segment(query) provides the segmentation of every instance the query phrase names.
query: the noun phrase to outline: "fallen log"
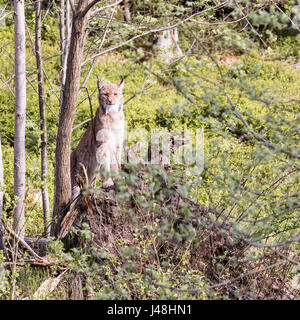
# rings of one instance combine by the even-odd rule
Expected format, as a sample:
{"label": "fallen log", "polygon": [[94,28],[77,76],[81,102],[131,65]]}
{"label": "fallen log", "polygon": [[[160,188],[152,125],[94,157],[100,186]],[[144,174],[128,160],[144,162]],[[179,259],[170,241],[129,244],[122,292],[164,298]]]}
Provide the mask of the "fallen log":
{"label": "fallen log", "polygon": [[40,256],[42,257],[46,255],[47,251],[47,247],[49,242],[49,239],[45,238],[26,237],[25,237],[24,236],[24,241]]}

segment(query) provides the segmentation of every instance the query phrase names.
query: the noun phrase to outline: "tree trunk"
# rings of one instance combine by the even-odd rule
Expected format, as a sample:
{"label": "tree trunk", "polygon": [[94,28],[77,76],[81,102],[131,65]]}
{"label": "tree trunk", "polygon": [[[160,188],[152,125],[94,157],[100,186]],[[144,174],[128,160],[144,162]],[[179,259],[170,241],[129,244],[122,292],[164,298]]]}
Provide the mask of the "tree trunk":
{"label": "tree trunk", "polygon": [[0,251],[1,249],[4,253],[4,254],[6,253],[5,249],[4,238],[3,240],[4,234],[4,226],[2,222],[3,206],[3,192],[2,190],[4,182],[3,173],[3,165],[2,154],[1,139],[1,135],[0,138]]}
{"label": "tree trunk", "polygon": [[71,17],[71,12],[70,3],[68,0],[66,4],[65,19],[65,24],[66,28],[64,48],[64,53],[63,58],[64,56],[63,65],[64,71],[63,86],[65,83],[66,76],[67,62],[68,54],[70,45],[71,33],[71,22],[72,24]]}
{"label": "tree trunk", "polygon": [[[59,21],[59,25],[60,45],[60,51],[61,57],[60,55],[61,64],[60,79],[61,87],[61,91],[62,93],[63,87],[63,83],[64,83],[63,79],[65,78],[65,71],[64,64],[65,44],[65,0],[60,0],[60,6]],[[62,98],[62,94],[61,94],[60,100],[60,104],[61,106]],[[67,0],[68,3],[69,0]]]}
{"label": "tree trunk", "polygon": [[[4,181],[3,174],[3,165],[2,154],[1,139],[1,135],[0,137],[0,220],[1,218],[2,218],[3,206],[3,192],[2,190]],[[1,223],[1,219],[0,221],[0,225]]]}
{"label": "tree trunk", "polygon": [[22,238],[24,234],[24,219],[25,179],[25,127],[26,105],[26,85],[25,62],[25,25],[24,4],[24,0],[14,0],[14,17],[15,39],[15,87],[16,93],[15,118],[14,141],[14,195],[17,201],[14,209],[13,226],[16,233]]}
{"label": "tree trunk", "polygon": [[124,12],[125,20],[130,23],[131,21],[130,3],[130,0],[124,0]]}
{"label": "tree trunk", "polygon": [[154,47],[154,51],[156,51],[158,56],[166,62],[168,63],[170,60],[178,56],[182,56],[182,51],[179,45],[178,30],[176,27],[175,28],[166,30],[164,31],[160,34],[156,43],[153,47]]}
{"label": "tree trunk", "polygon": [[60,227],[60,223],[67,209],[71,195],[70,162],[70,147],[72,128],[74,118],[77,99],[80,83],[81,63],[86,35],[86,31],[90,15],[90,11],[89,10],[83,14],[82,13],[92,1],[86,0],[80,0],[78,3],[75,14],[73,12],[73,17],[71,37],[70,48],[67,61],[66,80],[63,92],[62,103],[60,109],[59,122],[55,158],[55,174],[54,189],[53,224],[51,230],[52,235],[57,236]]}
{"label": "tree trunk", "polygon": [[62,94],[65,83],[66,76],[67,62],[68,55],[70,42],[71,32],[71,13],[70,4],[69,0],[66,1],[62,0],[60,4],[60,49],[62,54],[61,55],[61,72],[60,76],[61,84],[61,104],[62,102]]}
{"label": "tree trunk", "polygon": [[36,2],[36,3],[36,13],[35,36],[35,51],[37,67],[38,77],[39,108],[40,113],[41,145],[41,175],[42,185],[41,189],[42,193],[43,210],[44,220],[44,232],[47,238],[50,234],[50,216],[49,201],[47,181],[48,166],[47,157],[47,126],[46,117],[45,102],[44,87],[43,64],[42,56],[41,35],[41,30],[42,26],[41,19],[41,1]]}

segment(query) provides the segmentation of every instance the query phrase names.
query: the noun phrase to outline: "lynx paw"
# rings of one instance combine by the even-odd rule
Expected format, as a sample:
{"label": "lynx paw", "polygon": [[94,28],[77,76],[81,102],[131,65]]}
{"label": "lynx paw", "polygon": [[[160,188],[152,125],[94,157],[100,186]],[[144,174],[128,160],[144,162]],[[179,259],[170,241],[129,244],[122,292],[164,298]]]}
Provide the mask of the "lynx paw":
{"label": "lynx paw", "polygon": [[113,187],[114,185],[114,183],[112,179],[110,177],[107,181],[103,182],[102,187],[104,189],[108,189]]}

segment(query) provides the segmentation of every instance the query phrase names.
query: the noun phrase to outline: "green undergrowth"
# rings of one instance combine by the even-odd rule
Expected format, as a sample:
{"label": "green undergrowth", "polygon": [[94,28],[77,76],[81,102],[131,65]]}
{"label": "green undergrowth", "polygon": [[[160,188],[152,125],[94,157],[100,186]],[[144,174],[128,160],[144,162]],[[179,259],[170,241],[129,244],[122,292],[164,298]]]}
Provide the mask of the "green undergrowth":
{"label": "green undergrowth", "polygon": [[[272,243],[288,241],[299,232],[299,215],[296,210],[298,197],[286,197],[298,193],[299,177],[293,170],[294,159],[288,157],[288,153],[299,154],[299,125],[300,75],[296,65],[299,54],[299,35],[281,38],[263,53],[255,48],[247,54],[241,54],[231,66],[225,63],[216,64],[219,55],[208,57],[186,57],[179,62],[172,64],[162,72],[167,65],[155,58],[139,64],[122,51],[99,58],[86,85],[90,95],[94,115],[98,106],[96,79],[98,75],[102,81],[119,82],[122,74],[125,78],[124,101],[150,83],[148,87],[124,106],[128,134],[135,128],[147,133],[157,128],[171,130],[204,129],[204,166],[201,173],[178,166],[182,171],[180,192],[199,205],[213,206],[226,215],[236,233],[255,242],[267,240]],[[90,253],[74,249],[67,253],[63,252],[61,243],[53,241],[52,254],[67,261],[71,271],[58,290],[50,294],[45,298],[70,298],[68,288],[78,285],[79,274],[87,273],[87,283],[80,285],[85,297],[103,299],[127,299],[133,297],[143,299],[157,298],[164,299],[188,299],[229,298],[220,296],[216,292],[191,294],[184,289],[205,286],[210,282],[201,272],[189,265],[190,249],[180,251],[180,257],[166,261],[164,265],[147,265],[146,260],[154,252],[148,250],[147,243],[137,235],[135,246],[123,246],[122,259],[138,253],[143,272],[138,272],[129,264],[124,266],[110,257],[113,266],[105,264],[100,267],[103,281],[95,285],[99,267]],[[29,38],[27,44],[27,110],[28,116],[26,126],[26,215],[25,232],[27,236],[40,236],[43,232],[43,220],[40,189],[40,139],[36,65]],[[11,26],[0,29],[3,48],[0,49],[1,79],[5,81],[0,88],[0,103],[1,113],[0,124],[4,166],[5,216],[11,224],[13,207],[13,160],[14,98],[13,66],[14,46]],[[59,108],[59,53],[58,42],[44,36],[43,43],[43,53],[47,78],[45,82],[47,109],[48,132],[56,137]],[[26,267],[16,274],[16,297],[31,297],[43,280],[58,275],[55,267],[43,272]],[[91,117],[89,101],[86,90],[82,90],[78,98],[73,128]],[[49,170],[48,183],[51,209],[53,202],[54,162],[55,140],[48,134],[48,148]],[[255,132],[270,141],[277,149],[268,148],[254,137],[237,115],[237,110]],[[84,124],[72,132],[71,149],[75,149],[88,124]],[[87,63],[82,70],[81,82],[83,82],[91,64]],[[180,293],[168,289],[175,284],[182,289]],[[138,133],[129,143],[132,145],[142,137]],[[11,295],[11,290],[1,292],[6,299]],[[295,243],[292,248],[299,253],[299,244]],[[153,278],[161,286],[153,286]]]}

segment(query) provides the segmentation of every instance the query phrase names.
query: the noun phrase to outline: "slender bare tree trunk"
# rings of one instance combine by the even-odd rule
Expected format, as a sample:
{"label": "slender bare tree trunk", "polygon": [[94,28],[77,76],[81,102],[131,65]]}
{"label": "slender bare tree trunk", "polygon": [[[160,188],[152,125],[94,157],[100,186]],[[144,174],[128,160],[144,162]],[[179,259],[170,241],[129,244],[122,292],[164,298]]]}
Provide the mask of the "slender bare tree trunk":
{"label": "slender bare tree trunk", "polygon": [[[3,206],[3,192],[2,190],[4,181],[3,174],[3,165],[2,154],[1,139],[1,135],[0,137],[0,220],[1,218],[2,218]],[[1,219],[0,221],[0,225],[1,223]]]}
{"label": "slender bare tree trunk", "polygon": [[182,55],[182,51],[179,45],[178,30],[177,26],[175,28],[163,31],[159,36],[157,41],[155,45],[154,46],[154,50],[157,51],[157,55],[166,62],[168,62],[174,58]]}
{"label": "slender bare tree trunk", "polygon": [[63,84],[65,84],[66,73],[67,65],[67,61],[70,44],[71,34],[71,26],[72,28],[71,22],[72,24],[71,17],[71,12],[70,3],[71,2],[67,1],[66,6],[66,13],[65,11],[66,17],[66,21],[65,19],[66,27],[65,43],[64,48],[64,71],[65,69],[64,75]]}
{"label": "slender bare tree trunk", "polygon": [[24,209],[25,189],[25,128],[26,106],[26,85],[25,62],[25,25],[24,4],[24,0],[14,0],[14,17],[15,39],[15,82],[16,94],[15,117],[14,142],[14,196],[18,199],[14,210],[13,225],[15,232],[22,237],[24,236],[24,215],[25,207]]}
{"label": "slender bare tree trunk", "polygon": [[42,185],[41,189],[42,193],[43,210],[44,220],[44,229],[45,237],[48,237],[50,234],[50,214],[49,201],[47,181],[48,165],[47,156],[47,131],[46,112],[45,103],[44,86],[43,63],[42,56],[41,33],[42,24],[41,21],[41,7],[42,1],[38,1],[36,4],[36,12],[35,35],[35,51],[37,67],[38,77],[39,108],[40,113],[41,145],[41,175]]}
{"label": "slender bare tree trunk", "polygon": [[124,13],[125,19],[127,22],[131,22],[131,18],[130,5],[130,0],[124,0]]}
{"label": "slender bare tree trunk", "polygon": [[71,195],[70,162],[70,147],[72,128],[74,118],[77,99],[80,83],[81,63],[86,35],[86,31],[90,15],[90,11],[85,9],[95,1],[87,0],[80,0],[73,15],[72,29],[69,54],[68,53],[66,76],[66,81],[64,86],[59,118],[59,122],[55,158],[55,171],[54,194],[53,216],[54,222],[51,229],[51,234],[55,236],[59,233],[60,223],[64,215],[70,199]]}
{"label": "slender bare tree trunk", "polygon": [[[1,139],[1,135],[0,138],[0,251],[1,249],[4,253],[5,255],[5,246],[3,236],[4,238],[4,226],[2,222],[3,206],[3,193],[2,189],[4,181],[3,174],[3,163],[2,154]],[[1,281],[1,275],[0,276],[0,283]],[[1,274],[1,270],[0,270],[0,274]],[[0,268],[1,269],[1,265]]]}
{"label": "slender bare tree trunk", "polygon": [[71,34],[71,13],[70,2],[67,0],[66,3],[62,0],[60,4],[60,44],[61,54],[61,72],[60,76],[61,84],[61,103],[62,101],[62,94],[65,82],[66,77],[67,61],[69,49]]}
{"label": "slender bare tree trunk", "polygon": [[[60,43],[61,63],[60,79],[61,87],[61,92],[63,89],[63,82],[64,84],[63,78],[65,78],[65,74],[64,76],[65,70],[63,66],[64,64],[64,60],[65,40],[65,0],[60,0],[60,6],[59,21],[59,25]],[[62,101],[62,96],[61,94],[60,101],[60,105]],[[69,0],[66,1],[69,2]]]}

